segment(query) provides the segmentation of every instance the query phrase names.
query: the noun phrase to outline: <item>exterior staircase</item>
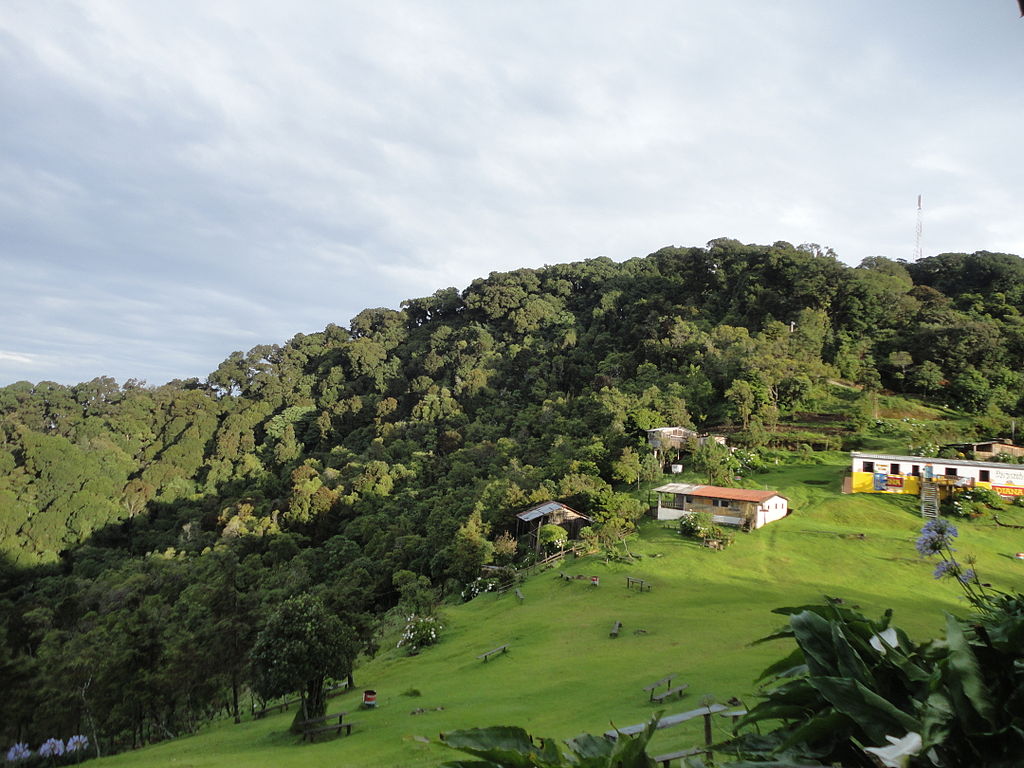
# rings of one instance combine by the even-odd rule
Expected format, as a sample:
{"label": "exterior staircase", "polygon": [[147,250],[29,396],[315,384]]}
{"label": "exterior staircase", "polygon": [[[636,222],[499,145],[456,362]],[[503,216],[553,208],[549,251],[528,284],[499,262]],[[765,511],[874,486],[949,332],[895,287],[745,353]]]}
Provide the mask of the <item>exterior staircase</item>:
{"label": "exterior staircase", "polygon": [[922,517],[928,519],[937,518],[939,513],[938,493],[936,484],[932,481],[921,479],[920,504],[920,508]]}

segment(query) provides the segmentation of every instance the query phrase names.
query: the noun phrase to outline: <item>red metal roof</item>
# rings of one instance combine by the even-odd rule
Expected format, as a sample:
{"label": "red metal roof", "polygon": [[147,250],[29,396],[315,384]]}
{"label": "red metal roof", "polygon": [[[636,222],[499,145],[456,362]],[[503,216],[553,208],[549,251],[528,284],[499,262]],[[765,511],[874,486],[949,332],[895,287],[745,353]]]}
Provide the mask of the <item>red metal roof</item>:
{"label": "red metal roof", "polygon": [[695,489],[686,492],[694,496],[760,503],[776,496],[787,498],[775,491],[763,491],[702,485]]}

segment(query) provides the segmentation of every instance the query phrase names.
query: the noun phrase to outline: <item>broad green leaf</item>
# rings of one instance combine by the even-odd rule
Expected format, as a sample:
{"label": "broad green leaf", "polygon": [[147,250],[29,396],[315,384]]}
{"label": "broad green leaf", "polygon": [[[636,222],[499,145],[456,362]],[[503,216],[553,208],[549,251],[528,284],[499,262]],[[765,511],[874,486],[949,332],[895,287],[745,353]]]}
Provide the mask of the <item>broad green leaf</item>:
{"label": "broad green leaf", "polygon": [[810,744],[827,739],[843,738],[849,731],[850,721],[849,717],[833,710],[813,717],[793,730],[781,745],[783,749],[802,743]]}
{"label": "broad green leaf", "polygon": [[810,684],[822,694],[836,709],[852,718],[868,736],[871,742],[876,744],[884,743],[886,734],[902,734],[911,731],[920,731],[920,725],[916,718],[904,712],[885,699],[861,684],[844,678],[821,677],[809,679]]}
{"label": "broad green leaf", "polygon": [[759,703],[738,721],[737,727],[741,727],[764,720],[778,720],[805,719],[812,710],[806,706],[776,703],[772,701]]}
{"label": "broad green leaf", "polygon": [[772,664],[763,671],[757,679],[759,681],[767,677],[774,676],[793,676],[785,674],[797,667],[805,667],[803,653],[798,646],[787,656],[779,660]]}
{"label": "broad green leaf", "polygon": [[839,675],[854,679],[870,687],[874,687],[875,681],[869,669],[847,639],[839,625],[834,623],[831,627],[833,644],[835,649]]}
{"label": "broad green leaf", "polygon": [[983,680],[977,660],[957,619],[950,614],[946,614],[947,627],[946,640],[949,647],[948,668],[951,678],[951,683],[955,683],[977,713],[990,724],[994,723],[994,713],[991,703],[991,695]]}
{"label": "broad green leaf", "polygon": [[830,622],[810,610],[791,617],[790,623],[797,641],[802,650],[811,675],[834,676],[838,672]]}
{"label": "broad green leaf", "polygon": [[495,726],[486,728],[477,728],[453,731],[441,734],[441,741],[450,747],[493,762],[505,768],[528,768],[537,764],[531,757],[539,752],[528,733],[523,728],[508,726]]}

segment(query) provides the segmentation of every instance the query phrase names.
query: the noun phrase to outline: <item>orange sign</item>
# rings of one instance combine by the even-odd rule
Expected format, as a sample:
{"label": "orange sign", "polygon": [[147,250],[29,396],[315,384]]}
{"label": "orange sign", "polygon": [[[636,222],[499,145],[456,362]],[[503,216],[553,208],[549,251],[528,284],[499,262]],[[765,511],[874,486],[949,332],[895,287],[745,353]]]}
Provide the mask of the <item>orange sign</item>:
{"label": "orange sign", "polygon": [[1014,496],[1024,496],[1024,487],[993,485],[991,489],[1000,495],[1013,497]]}

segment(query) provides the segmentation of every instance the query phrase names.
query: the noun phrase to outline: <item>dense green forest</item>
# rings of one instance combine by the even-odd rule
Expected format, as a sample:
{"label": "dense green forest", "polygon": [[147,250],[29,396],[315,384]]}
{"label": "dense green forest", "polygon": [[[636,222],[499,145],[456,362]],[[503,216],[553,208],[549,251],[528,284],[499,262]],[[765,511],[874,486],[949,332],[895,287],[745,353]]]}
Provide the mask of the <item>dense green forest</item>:
{"label": "dense green forest", "polygon": [[[1010,433],[1010,419],[1024,412],[1024,259],[1003,253],[945,254],[908,264],[875,256],[852,268],[819,246],[748,245],[722,238],[703,247],[668,248],[620,264],[604,259],[499,273],[388,309],[364,309],[349,324],[232,354],[207,377],[153,386],[102,378],[74,386],[21,382],[0,389],[0,680],[0,718],[7,741],[83,732],[106,752],[188,732],[219,711],[238,715],[247,691],[273,693],[259,660],[261,632],[298,596],[309,596],[345,629],[346,645],[333,651],[347,662],[331,673],[343,677],[357,652],[373,653],[381,615],[396,606],[414,611],[436,599],[456,596],[486,562],[507,562],[514,554],[497,542],[526,504],[557,498],[593,517],[595,538],[621,536],[641,510],[624,485],[660,472],[645,444],[647,428],[682,425],[727,432],[749,462],[774,446],[852,448],[877,417],[879,392],[910,393],[965,413],[986,437]],[[906,425],[908,439],[922,445],[953,439],[938,425]]]}

